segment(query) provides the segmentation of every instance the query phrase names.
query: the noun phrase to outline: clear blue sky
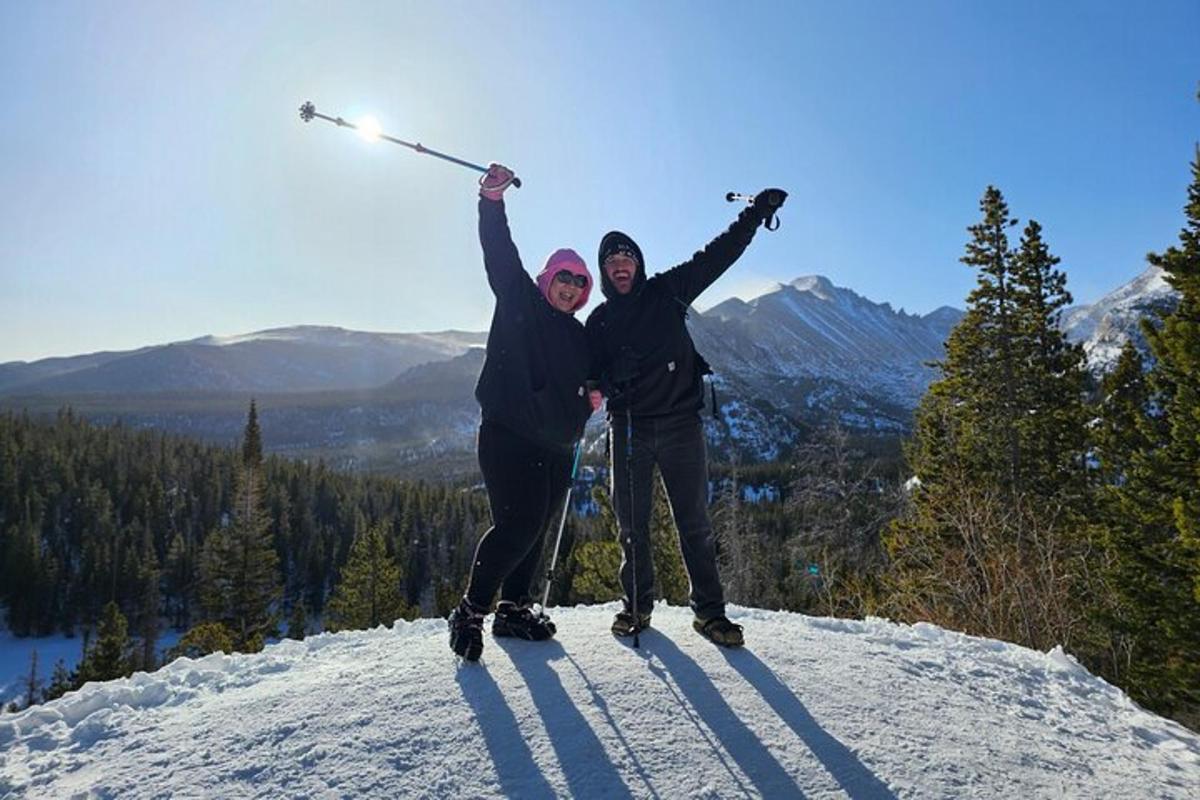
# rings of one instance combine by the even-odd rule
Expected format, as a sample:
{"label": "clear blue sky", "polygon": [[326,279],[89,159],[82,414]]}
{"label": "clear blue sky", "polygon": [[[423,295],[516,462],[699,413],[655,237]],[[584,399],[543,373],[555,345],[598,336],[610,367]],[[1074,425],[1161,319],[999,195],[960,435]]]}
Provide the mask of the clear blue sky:
{"label": "clear blue sky", "polygon": [[999,185],[1019,219],[1038,218],[1078,301],[1092,301],[1142,270],[1144,253],[1175,243],[1200,124],[1200,2],[704,2],[537,3],[48,2],[0,4],[0,363],[300,324],[394,331],[486,328],[491,307],[475,236],[475,174],[386,144],[369,144],[326,123],[302,124],[295,109],[305,100],[348,119],[370,112],[390,133],[478,161],[499,160],[514,167],[526,183],[508,202],[515,238],[531,271],[557,246],[576,247],[591,263],[602,232],[621,227],[640,241],[652,271],[681,261],[725,227],[735,212],[722,195],[778,184],[791,192],[780,232],[760,235],[740,262],[700,300],[701,307],[811,272],[914,313],[962,302],[974,279],[958,261],[985,185]]}

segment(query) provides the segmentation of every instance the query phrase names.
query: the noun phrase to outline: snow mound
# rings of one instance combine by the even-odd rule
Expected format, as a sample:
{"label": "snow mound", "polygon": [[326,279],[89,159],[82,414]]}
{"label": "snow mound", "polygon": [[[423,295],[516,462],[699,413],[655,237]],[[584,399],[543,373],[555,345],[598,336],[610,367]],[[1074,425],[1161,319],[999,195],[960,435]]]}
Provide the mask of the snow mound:
{"label": "snow mound", "polygon": [[487,639],[480,664],[460,664],[448,651],[444,621],[430,620],[278,643],[257,654],[180,659],[154,673],[90,685],[51,703],[0,719],[0,796],[197,797],[729,797],[1055,797],[1194,798],[1200,785],[1200,737],[1142,709],[1058,648],[1046,654],[924,625],[903,626],[879,619],[848,621],[733,607],[729,615],[746,626],[747,648],[731,652],[719,649],[692,632],[690,611],[659,604],[637,650],[607,632],[616,605],[553,609],[560,636],[546,644]]}

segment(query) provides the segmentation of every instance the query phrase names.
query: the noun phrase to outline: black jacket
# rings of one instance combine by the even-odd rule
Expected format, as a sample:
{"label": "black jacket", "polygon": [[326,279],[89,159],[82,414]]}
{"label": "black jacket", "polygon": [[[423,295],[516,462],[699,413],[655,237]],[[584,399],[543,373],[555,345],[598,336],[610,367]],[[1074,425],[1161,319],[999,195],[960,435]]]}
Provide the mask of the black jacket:
{"label": "black jacket", "polygon": [[620,296],[600,266],[604,302],[591,313],[585,325],[595,374],[607,396],[610,415],[621,415],[630,407],[634,416],[656,416],[700,409],[703,405],[703,376],[709,372],[707,365],[697,353],[685,324],[686,311],[692,302],[741,256],[753,237],[763,217],[748,207],[726,231],[687,261],[647,279],[640,257],[632,291]]}
{"label": "black jacket", "polygon": [[553,309],[524,268],[510,234],[503,202],[479,199],[479,232],[488,280],[497,300],[488,336],[485,360],[475,391],[484,419],[501,425],[519,435],[546,446],[568,449],[578,440],[592,411],[585,384],[589,375],[589,356],[583,326],[573,315]]}

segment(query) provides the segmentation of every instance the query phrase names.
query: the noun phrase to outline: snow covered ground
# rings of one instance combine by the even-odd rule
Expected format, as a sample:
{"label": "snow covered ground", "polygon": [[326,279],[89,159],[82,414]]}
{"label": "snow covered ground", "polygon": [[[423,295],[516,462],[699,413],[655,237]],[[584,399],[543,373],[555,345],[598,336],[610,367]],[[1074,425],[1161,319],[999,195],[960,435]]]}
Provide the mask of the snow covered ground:
{"label": "snow covered ground", "polygon": [[[15,700],[24,705],[32,653],[36,651],[38,659],[37,676],[42,687],[49,684],[57,661],[62,660],[67,670],[73,670],[82,659],[82,636],[17,637],[0,624],[0,708]],[[161,659],[166,651],[177,644],[181,636],[180,632],[167,628],[159,637],[157,649]]]}
{"label": "snow covered ground", "polygon": [[260,654],[181,659],[155,673],[86,687],[52,703],[0,718],[0,796],[33,797],[649,797],[1200,798],[1200,736],[1140,708],[1058,650],[1047,654],[929,627],[821,619],[734,607],[730,616],[746,625],[748,645],[741,651],[723,651],[692,632],[688,610],[659,605],[637,651],[607,632],[616,605],[555,610],[558,639],[542,644],[487,639],[481,663],[458,664],[447,648],[445,622],[430,620],[274,644]]}

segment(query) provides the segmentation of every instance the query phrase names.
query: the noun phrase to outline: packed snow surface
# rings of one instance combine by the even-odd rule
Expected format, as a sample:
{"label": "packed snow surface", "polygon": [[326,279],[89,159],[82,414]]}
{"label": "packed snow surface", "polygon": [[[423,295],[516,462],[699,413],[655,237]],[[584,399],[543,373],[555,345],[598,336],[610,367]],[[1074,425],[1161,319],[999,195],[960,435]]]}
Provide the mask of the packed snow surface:
{"label": "packed snow surface", "polygon": [[638,650],[608,632],[614,605],[553,610],[559,638],[542,644],[487,638],[481,663],[459,664],[448,650],[445,622],[431,620],[273,644],[260,654],[181,659],[155,673],[85,687],[57,701],[0,718],[0,795],[22,797],[627,797],[1194,798],[1200,796],[1200,737],[1135,705],[1123,693],[1090,674],[1060,650],[1044,653],[930,627],[810,618],[791,613],[732,608],[730,616],[746,626],[747,648],[725,651],[694,634],[688,610],[659,605]]}

